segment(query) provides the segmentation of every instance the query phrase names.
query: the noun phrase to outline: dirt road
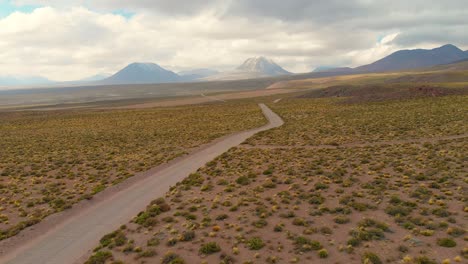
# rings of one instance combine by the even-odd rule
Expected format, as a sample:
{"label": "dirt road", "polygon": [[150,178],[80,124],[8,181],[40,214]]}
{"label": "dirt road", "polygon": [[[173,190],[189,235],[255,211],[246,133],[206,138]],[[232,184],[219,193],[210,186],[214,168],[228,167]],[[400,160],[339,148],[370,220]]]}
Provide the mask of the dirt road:
{"label": "dirt road", "polygon": [[[35,237],[28,238],[25,244],[10,248],[0,259],[0,263],[19,264],[39,263],[48,264],[82,263],[83,256],[87,255],[98,242],[101,237],[125,224],[141,211],[153,200],[164,195],[170,188],[193,172],[229,149],[238,145],[256,133],[283,125],[281,118],[264,105],[260,104],[261,109],[269,121],[267,125],[259,128],[230,135],[167,166],[152,172],[149,176],[135,182],[127,187],[104,199],[93,202],[82,208],[48,230]],[[3,240],[0,247],[5,244]]]}

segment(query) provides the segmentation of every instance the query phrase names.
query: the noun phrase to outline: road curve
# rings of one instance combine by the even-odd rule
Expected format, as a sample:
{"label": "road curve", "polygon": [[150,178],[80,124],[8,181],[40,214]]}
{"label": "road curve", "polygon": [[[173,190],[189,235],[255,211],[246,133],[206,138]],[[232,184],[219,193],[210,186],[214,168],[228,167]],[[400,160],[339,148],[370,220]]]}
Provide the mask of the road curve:
{"label": "road curve", "polygon": [[197,151],[167,166],[152,172],[150,176],[135,182],[127,188],[121,190],[113,195],[93,204],[58,224],[53,228],[12,251],[0,257],[0,263],[17,264],[30,264],[34,263],[55,264],[77,263],[82,260],[105,234],[110,233],[129,221],[142,210],[153,200],[164,195],[170,188],[207,163],[231,148],[240,144],[248,138],[259,132],[281,126],[284,121],[264,104],[259,104],[265,116],[268,120],[268,124],[259,128],[237,133],[226,137],[219,141]]}

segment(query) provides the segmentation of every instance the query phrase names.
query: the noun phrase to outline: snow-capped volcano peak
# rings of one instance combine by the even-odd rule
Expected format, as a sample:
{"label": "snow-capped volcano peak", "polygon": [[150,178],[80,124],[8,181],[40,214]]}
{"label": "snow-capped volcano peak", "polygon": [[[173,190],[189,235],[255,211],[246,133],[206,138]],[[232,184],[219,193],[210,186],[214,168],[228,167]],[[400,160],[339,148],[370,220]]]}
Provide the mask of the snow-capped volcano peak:
{"label": "snow-capped volcano peak", "polygon": [[208,81],[231,80],[252,79],[270,77],[274,76],[287,75],[292,74],[287,71],[277,64],[272,60],[262,56],[247,59],[243,64],[232,71],[225,72],[212,76],[207,77],[202,80]]}
{"label": "snow-capped volcano peak", "polygon": [[256,57],[247,59],[242,65],[237,68],[237,70],[247,72],[252,72],[259,73],[270,76],[279,75],[290,74],[290,73],[277,64],[272,60],[268,58],[261,56],[260,57]]}

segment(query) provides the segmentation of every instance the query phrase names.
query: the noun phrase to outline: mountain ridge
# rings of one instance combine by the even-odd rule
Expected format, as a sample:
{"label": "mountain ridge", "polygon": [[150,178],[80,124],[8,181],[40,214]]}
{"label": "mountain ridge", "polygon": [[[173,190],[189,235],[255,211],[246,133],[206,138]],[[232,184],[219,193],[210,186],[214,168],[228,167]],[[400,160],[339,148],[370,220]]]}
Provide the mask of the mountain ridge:
{"label": "mountain ridge", "polygon": [[388,71],[421,68],[430,67],[442,64],[445,64],[466,58],[468,58],[468,54],[452,44],[447,44],[440,47],[428,50],[426,49],[400,50],[372,63],[354,68],[355,71],[362,72],[373,72]]}
{"label": "mountain ridge", "polygon": [[196,69],[181,71],[177,73],[184,81],[188,81],[197,80],[212,76],[220,73],[219,71],[206,68],[199,68],[201,69]]}
{"label": "mountain ridge", "polygon": [[253,79],[257,78],[277,76],[284,75],[288,75],[292,74],[284,69],[271,59],[262,56],[252,57],[247,59],[239,66],[232,71],[224,72],[201,80],[208,81],[231,80]]}
{"label": "mountain ridge", "polygon": [[448,44],[432,49],[409,49],[399,50],[372,63],[353,68],[345,67],[337,67],[333,68],[329,67],[318,67],[313,72],[325,72],[348,73],[363,73],[393,71],[417,69],[428,68],[440,65],[448,64],[468,59],[468,52],[463,50],[452,44]]}
{"label": "mountain ridge", "polygon": [[175,82],[182,81],[182,78],[177,74],[169,70],[163,68],[157,64],[148,62],[135,62],[128,65],[113,75],[99,82],[101,84],[140,84],[163,83],[170,83]]}
{"label": "mountain ridge", "polygon": [[286,75],[291,73],[287,71],[277,64],[271,59],[261,56],[257,57],[248,58],[242,65],[241,65],[235,70],[250,72],[258,72],[267,75],[271,76],[280,75]]}
{"label": "mountain ridge", "polygon": [[9,86],[20,86],[37,85],[45,85],[54,83],[53,81],[41,76],[21,76],[8,75],[4,76],[0,76],[0,86],[4,87]]}

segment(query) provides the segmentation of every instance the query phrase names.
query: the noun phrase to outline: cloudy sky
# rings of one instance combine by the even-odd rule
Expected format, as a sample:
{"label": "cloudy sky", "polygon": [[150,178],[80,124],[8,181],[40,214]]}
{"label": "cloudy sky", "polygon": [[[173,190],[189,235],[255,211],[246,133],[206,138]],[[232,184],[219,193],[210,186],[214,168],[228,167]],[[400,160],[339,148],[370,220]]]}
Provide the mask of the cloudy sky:
{"label": "cloudy sky", "polygon": [[301,0],[89,0],[0,0],[0,75],[38,75],[59,81],[79,79],[101,73],[112,73],[132,62],[154,62],[175,71],[197,68],[230,69],[240,64],[248,57],[264,55],[272,58],[288,70],[295,72],[307,72],[320,65],[339,66],[356,66],[371,62],[399,49],[410,48],[432,48],[448,43],[455,44],[466,51],[468,47],[468,0],[331,0],[325,1]]}

